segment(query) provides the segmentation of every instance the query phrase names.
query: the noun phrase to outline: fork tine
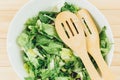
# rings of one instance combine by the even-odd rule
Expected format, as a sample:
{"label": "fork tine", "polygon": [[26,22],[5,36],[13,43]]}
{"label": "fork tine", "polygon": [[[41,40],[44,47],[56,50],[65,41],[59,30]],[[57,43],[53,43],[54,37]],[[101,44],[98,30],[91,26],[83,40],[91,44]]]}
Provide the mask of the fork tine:
{"label": "fork tine", "polygon": [[[72,20],[73,18],[79,19],[77,18],[77,16],[74,14],[70,12],[64,12],[65,15],[64,15],[64,17],[66,19],[66,21],[64,21],[65,27],[69,33],[71,35],[72,32],[72,36],[73,36],[78,33],[77,32],[75,26],[73,24]],[[70,15],[70,16],[66,16],[66,15]],[[66,25],[66,24],[68,24]],[[66,14],[67,13],[67,14]],[[71,32],[71,33],[70,32]]]}
{"label": "fork tine", "polygon": [[69,37],[75,36],[74,35],[68,26],[66,22],[63,22],[65,28],[68,33]]}
{"label": "fork tine", "polygon": [[[82,26],[84,26],[77,17],[76,19],[73,19],[73,21],[77,29],[80,34],[78,34],[82,37],[84,37],[84,31]],[[82,35],[82,33],[83,33],[83,34]]]}
{"label": "fork tine", "polygon": [[[68,39],[69,35],[68,37],[62,25],[61,24],[60,20],[59,19],[59,18],[55,20],[55,27],[58,34],[60,38],[64,40],[64,39]],[[58,27],[59,26],[61,27]],[[57,28],[56,29],[56,27],[57,27]],[[62,32],[64,33],[61,33]]]}
{"label": "fork tine", "polygon": [[98,32],[95,24],[94,23],[94,22],[91,18],[91,16],[87,10],[85,9],[83,9],[78,12],[79,14],[79,16],[80,14],[82,18],[84,18],[87,24],[89,29],[92,33],[93,34],[99,34],[96,32]]}
{"label": "fork tine", "polygon": [[[64,28],[68,34],[70,38],[71,37],[73,36],[73,35],[72,31],[71,31],[66,22],[66,21],[70,19],[70,16],[65,16],[70,14],[71,13],[67,11],[66,12],[62,12],[57,15],[57,19],[55,21],[56,25],[62,23],[63,23],[64,27]],[[64,17],[64,19],[62,18],[60,17]],[[62,27],[63,27],[63,26],[62,25]]]}
{"label": "fork tine", "polygon": [[[74,25],[73,26],[73,22],[69,19],[70,20],[67,20],[70,27],[74,35],[78,33],[77,32]],[[72,18],[71,17],[71,19],[72,19]]]}
{"label": "fork tine", "polygon": [[81,23],[83,24],[83,28],[87,36],[91,35],[90,34],[90,33],[87,28],[83,20],[83,17],[81,15],[81,9],[80,12],[79,10],[77,14],[76,14],[78,17]]}

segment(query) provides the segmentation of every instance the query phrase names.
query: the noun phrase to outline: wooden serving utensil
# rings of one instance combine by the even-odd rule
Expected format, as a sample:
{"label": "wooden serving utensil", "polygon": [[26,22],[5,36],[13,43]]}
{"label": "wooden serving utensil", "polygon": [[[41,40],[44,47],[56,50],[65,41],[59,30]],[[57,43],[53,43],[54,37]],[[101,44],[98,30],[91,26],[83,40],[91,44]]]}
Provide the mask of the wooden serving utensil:
{"label": "wooden serving utensil", "polygon": [[55,27],[57,32],[59,36],[63,41],[65,44],[69,46],[72,50],[76,52],[79,57],[80,57],[82,61],[90,76],[91,80],[101,80],[101,78],[94,66],[91,61],[87,52],[86,45],[86,41],[84,33],[82,26],[83,26],[80,21],[76,15],[68,11],[64,11],[64,12],[59,13],[57,17],[56,18],[55,23]]}
{"label": "wooden serving utensil", "polygon": [[80,20],[81,20],[84,26],[82,26],[84,29],[86,35],[87,45],[87,50],[89,54],[93,57],[97,64],[101,72],[102,76],[104,80],[115,80],[115,76],[111,71],[106,63],[103,58],[100,50],[100,43],[99,34],[96,26],[93,20],[92,19],[92,18],[89,13],[86,9],[81,9],[83,10],[78,11],[77,15],[79,19]]}

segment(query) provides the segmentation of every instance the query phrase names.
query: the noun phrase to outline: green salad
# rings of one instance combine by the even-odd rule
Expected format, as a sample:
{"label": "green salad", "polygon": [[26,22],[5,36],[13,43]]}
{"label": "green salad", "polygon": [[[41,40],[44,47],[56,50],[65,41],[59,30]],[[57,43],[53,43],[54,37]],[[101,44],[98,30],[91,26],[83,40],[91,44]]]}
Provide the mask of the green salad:
{"label": "green salad", "polygon": [[[69,4],[65,2],[64,5],[59,12],[45,11],[40,11],[37,16],[33,17],[29,19],[25,22],[25,26],[23,30],[17,39],[17,42],[21,49],[23,61],[24,63],[24,67],[29,76],[25,77],[25,80],[91,80],[80,58],[74,55],[74,54],[70,48],[65,45],[59,37],[57,33],[56,33],[54,21],[58,13],[62,12],[63,11],[70,11],[74,13],[81,9],[80,8],[72,4]],[[100,44],[101,52],[104,58],[104,60],[106,56],[110,50],[111,46],[111,44],[106,34],[106,27],[103,27],[100,33]],[[92,61],[96,68],[97,68],[97,66],[95,62],[91,56],[90,56]]]}

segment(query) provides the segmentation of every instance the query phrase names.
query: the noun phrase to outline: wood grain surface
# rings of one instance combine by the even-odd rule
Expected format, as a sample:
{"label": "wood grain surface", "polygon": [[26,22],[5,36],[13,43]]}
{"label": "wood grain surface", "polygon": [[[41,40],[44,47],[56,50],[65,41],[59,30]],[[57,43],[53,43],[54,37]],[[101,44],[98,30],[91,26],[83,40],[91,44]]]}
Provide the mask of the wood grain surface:
{"label": "wood grain surface", "polygon": [[[6,47],[7,31],[8,33],[9,24],[14,16],[15,16],[16,12],[26,3],[29,1],[27,0],[0,0],[0,80],[20,80],[20,79],[16,74],[12,68],[11,66],[7,55]],[[87,0],[89,1],[97,7],[105,16],[109,22],[111,26],[112,31],[114,36],[115,44],[115,48],[114,55],[111,67],[112,71],[118,76],[118,79],[116,80],[120,80],[120,0]]]}

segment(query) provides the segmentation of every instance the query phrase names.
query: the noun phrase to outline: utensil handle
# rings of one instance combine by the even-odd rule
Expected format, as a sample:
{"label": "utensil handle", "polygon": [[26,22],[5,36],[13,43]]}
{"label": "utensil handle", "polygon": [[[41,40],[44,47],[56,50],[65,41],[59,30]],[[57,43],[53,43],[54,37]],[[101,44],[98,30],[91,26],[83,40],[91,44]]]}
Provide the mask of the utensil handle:
{"label": "utensil handle", "polygon": [[115,80],[116,79],[115,76],[109,68],[107,64],[104,60],[101,54],[100,50],[98,51],[94,51],[94,54],[96,53],[100,53],[96,55],[93,55],[92,55],[96,62],[102,74],[102,76],[104,79],[105,80]]}
{"label": "utensil handle", "polygon": [[76,50],[78,54],[78,55],[81,59],[85,67],[86,68],[89,75],[91,79],[92,80],[102,80],[100,76],[92,63],[87,52],[85,51],[87,50],[80,51],[79,49],[78,51]]}

